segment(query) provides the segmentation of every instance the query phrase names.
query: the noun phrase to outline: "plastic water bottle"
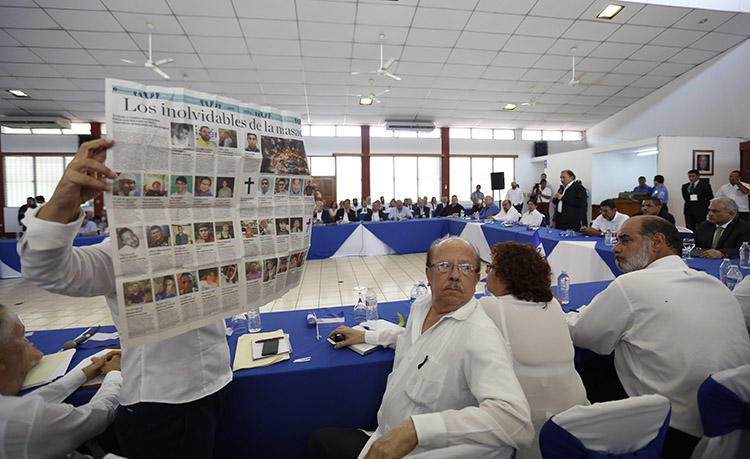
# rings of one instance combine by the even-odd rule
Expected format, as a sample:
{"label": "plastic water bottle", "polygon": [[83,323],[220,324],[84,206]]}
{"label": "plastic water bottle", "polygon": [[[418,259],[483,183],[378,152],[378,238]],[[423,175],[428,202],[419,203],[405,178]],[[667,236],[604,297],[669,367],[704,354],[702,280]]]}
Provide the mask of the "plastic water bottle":
{"label": "plastic water bottle", "polygon": [[724,258],[720,266],[720,268],[719,272],[720,276],[719,276],[722,283],[726,284],[726,276],[731,266],[731,263],[729,258]]}
{"label": "plastic water bottle", "polygon": [[731,291],[735,288],[738,283],[742,281],[743,277],[737,265],[731,265],[731,266],[726,276],[726,285]]}
{"label": "plastic water bottle", "polygon": [[743,242],[740,251],[740,268],[750,268],[750,244],[747,242]]}
{"label": "plastic water bottle", "polygon": [[612,231],[609,229],[607,229],[604,236],[604,241],[606,246],[611,246],[612,244]]}
{"label": "plastic water bottle", "polygon": [[365,297],[366,307],[366,320],[376,320],[379,318],[378,313],[378,307],[377,296],[373,288],[374,287],[368,287],[367,292]]}
{"label": "plastic water bottle", "polygon": [[247,326],[248,332],[253,333],[257,333],[261,331],[262,327],[261,322],[261,318],[260,313],[258,309],[254,309],[246,312],[247,318]]}
{"label": "plastic water bottle", "polygon": [[416,282],[410,292],[410,303],[413,304],[416,300],[418,298],[423,295],[428,293],[428,289],[422,280],[417,283]]}
{"label": "plastic water bottle", "polygon": [[563,305],[568,304],[570,300],[569,294],[570,282],[570,277],[564,269],[558,277],[558,289],[557,294],[561,301]]}
{"label": "plastic water bottle", "polygon": [[360,296],[357,303],[353,309],[353,314],[355,325],[357,325],[367,320],[367,309],[362,297]]}

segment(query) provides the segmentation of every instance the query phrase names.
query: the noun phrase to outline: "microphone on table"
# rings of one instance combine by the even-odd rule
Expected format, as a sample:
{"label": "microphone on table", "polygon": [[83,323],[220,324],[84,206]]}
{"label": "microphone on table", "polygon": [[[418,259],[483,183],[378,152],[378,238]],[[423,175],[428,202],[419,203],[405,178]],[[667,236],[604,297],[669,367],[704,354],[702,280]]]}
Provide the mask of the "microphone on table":
{"label": "microphone on table", "polygon": [[72,349],[76,347],[89,339],[99,331],[101,325],[97,325],[92,331],[91,327],[86,330],[80,335],[73,340],[68,341],[63,344],[62,350]]}

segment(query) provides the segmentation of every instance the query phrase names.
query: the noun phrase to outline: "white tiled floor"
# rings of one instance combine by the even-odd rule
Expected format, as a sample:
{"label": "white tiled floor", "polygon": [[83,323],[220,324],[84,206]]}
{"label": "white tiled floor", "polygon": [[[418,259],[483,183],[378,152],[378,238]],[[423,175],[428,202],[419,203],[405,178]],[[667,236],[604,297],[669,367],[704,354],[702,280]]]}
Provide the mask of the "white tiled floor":
{"label": "white tiled floor", "polygon": [[[407,299],[414,283],[420,280],[426,280],[424,268],[425,253],[368,257],[350,257],[307,261],[301,285],[274,302],[261,308],[261,312],[281,311],[350,305],[354,304],[357,297],[353,287],[360,285],[374,287],[379,302],[383,302]],[[112,319],[103,297],[83,298],[70,297],[49,293],[21,279],[0,279],[0,301],[20,315],[28,330],[54,329],[112,324]],[[484,289],[480,282],[478,289]]]}

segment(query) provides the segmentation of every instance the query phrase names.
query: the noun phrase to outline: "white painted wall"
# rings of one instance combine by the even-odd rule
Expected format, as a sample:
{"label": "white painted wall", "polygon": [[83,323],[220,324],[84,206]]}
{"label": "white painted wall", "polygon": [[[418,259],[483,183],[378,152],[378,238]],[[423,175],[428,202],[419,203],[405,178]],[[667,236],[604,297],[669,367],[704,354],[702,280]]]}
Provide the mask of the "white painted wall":
{"label": "white painted wall", "polygon": [[605,199],[618,197],[619,193],[623,191],[630,191],[638,185],[637,178],[644,175],[647,179],[647,183],[651,183],[653,176],[657,174],[657,156],[637,156],[636,152],[606,152],[592,155],[592,169],[591,200],[592,204],[598,204]]}
{"label": "white painted wall", "polygon": [[714,176],[708,177],[715,194],[720,186],[728,182],[729,172],[740,167],[740,153],[739,144],[742,140],[738,138],[692,137],[679,137],[659,136],[658,141],[659,154],[658,159],[658,173],[664,176],[666,185],[669,192],[669,210],[674,215],[677,225],[684,226],[684,218],[683,211],[684,201],[681,195],[681,185],[687,182],[687,171],[692,168],[692,150],[714,150]]}
{"label": "white painted wall", "polygon": [[661,136],[746,137],[750,136],[750,59],[750,39],[734,48],[695,68],[635,103],[587,130],[586,137],[590,146],[599,146],[654,136]]}
{"label": "white painted wall", "polygon": [[3,153],[16,152],[76,152],[78,148],[78,135],[72,135],[16,134],[2,134],[0,140]]}

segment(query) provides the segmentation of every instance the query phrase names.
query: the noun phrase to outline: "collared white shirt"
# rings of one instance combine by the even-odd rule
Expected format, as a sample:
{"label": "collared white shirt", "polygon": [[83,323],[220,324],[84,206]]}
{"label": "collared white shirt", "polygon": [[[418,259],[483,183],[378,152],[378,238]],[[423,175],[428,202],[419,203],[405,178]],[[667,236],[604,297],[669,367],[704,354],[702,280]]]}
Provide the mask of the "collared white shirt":
{"label": "collared white shirt", "polygon": [[512,188],[507,191],[506,195],[506,199],[511,201],[512,205],[522,204],[524,199],[523,192],[520,187],[514,189]]}
{"label": "collared white shirt", "polygon": [[484,452],[483,457],[510,457],[513,448],[528,446],[533,435],[528,404],[513,370],[512,360],[507,351],[501,334],[474,298],[458,309],[444,316],[423,334],[422,327],[432,304],[432,296],[427,294],[414,301],[405,329],[365,332],[365,342],[396,348],[394,363],[378,414],[378,427],[360,454],[360,458],[365,455],[374,441],[411,416],[416,430],[419,444],[411,455],[429,455],[451,446],[453,454],[439,457],[479,457],[468,453]]}
{"label": "collared white shirt", "polygon": [[315,214],[315,221],[322,221],[322,214],[324,210],[320,211]]}
{"label": "collared white shirt", "polygon": [[389,209],[389,219],[394,220],[399,219],[403,219],[407,217],[412,217],[412,210],[404,204],[400,213],[397,207],[393,207]]}
{"label": "collared white shirt", "polygon": [[[215,393],[231,381],[232,374],[224,320],[220,320],[213,323],[158,342],[123,348],[121,362],[123,381],[120,401],[123,406],[142,402],[187,403]],[[82,213],[76,221],[66,224],[37,219],[36,214],[39,208],[27,213],[24,221],[27,231],[18,245],[23,277],[38,286],[51,292],[72,296],[87,297],[104,295],[116,327],[120,321],[118,310],[112,256],[112,239],[108,238],[98,244],[82,247],[72,247],[72,242],[83,217]]]}
{"label": "collared white shirt", "polygon": [[373,209],[371,216],[371,221],[380,221],[380,212],[378,211],[374,211]]}
{"label": "collared white shirt", "polygon": [[348,212],[345,208],[343,214],[342,222],[350,222],[348,215]]}
{"label": "collared white shirt", "polygon": [[613,233],[618,233],[620,229],[624,222],[628,220],[630,217],[617,211],[612,220],[608,220],[601,214],[593,221],[591,226],[595,229],[600,231],[604,233],[609,230]]}
{"label": "collared white shirt", "polygon": [[[554,192],[552,188],[548,185],[543,189],[541,191],[539,197],[539,202],[544,203],[549,203],[552,198],[554,194]],[[545,194],[551,197],[545,198],[541,195]]]}
{"label": "collared white shirt", "polygon": [[[738,207],[738,212],[750,212],[750,207],[748,201],[748,195],[741,192],[738,186],[728,183],[721,186],[717,192],[715,197],[726,197],[735,201]],[[740,182],[745,188],[750,188],[750,184]]]}
{"label": "collared white shirt", "polygon": [[[562,214],[563,210],[563,202],[562,197],[561,197],[558,202],[557,207],[557,212],[561,214]],[[567,186],[565,186],[561,194],[561,195],[565,196],[564,195],[567,190],[575,181],[571,181]]]}
{"label": "collared white shirt", "polygon": [[111,371],[105,375],[102,385],[89,403],[76,407],[61,402],[86,382],[86,376],[81,370],[84,366],[80,365],[60,379],[23,396],[8,396],[0,395],[0,458],[37,458],[60,457],[72,452],[84,442],[102,433],[114,419],[121,386],[122,378],[119,371]]}
{"label": "collared white shirt", "polygon": [[535,208],[533,212],[526,211],[522,216],[520,222],[522,225],[533,226],[541,226],[541,225],[545,216],[538,211]]}
{"label": "collared white shirt", "polygon": [[495,220],[500,221],[514,223],[518,222],[521,219],[521,215],[512,205],[508,211],[501,209],[499,213],[491,217]]}
{"label": "collared white shirt", "polygon": [[646,268],[619,276],[587,306],[582,308],[580,313],[570,312],[565,316],[574,345],[605,355],[615,351],[615,367],[619,378],[628,395],[633,396],[656,393],[669,398],[672,404],[671,426],[688,434],[700,437],[703,431],[697,405],[697,390],[701,383],[712,373],[750,363],[750,342],[739,305],[732,294],[718,279],[706,273],[688,268],[678,256],[672,255],[655,260]]}

